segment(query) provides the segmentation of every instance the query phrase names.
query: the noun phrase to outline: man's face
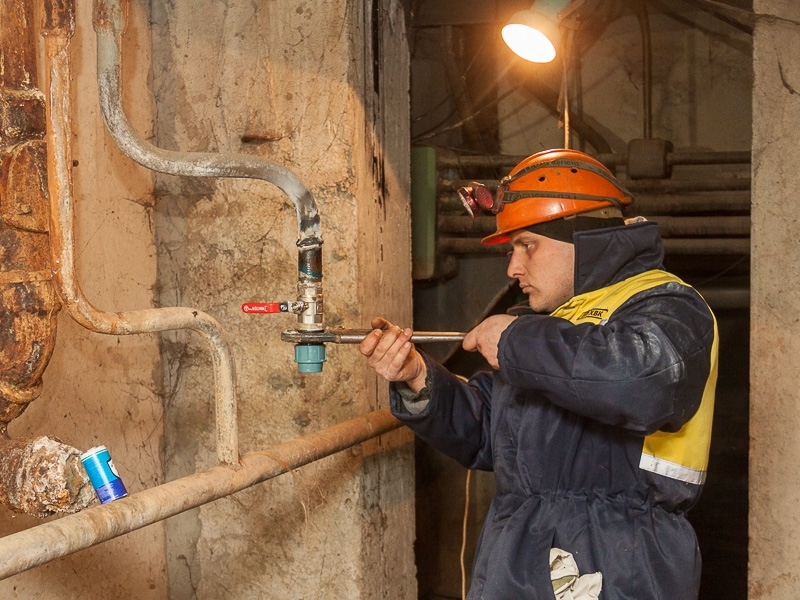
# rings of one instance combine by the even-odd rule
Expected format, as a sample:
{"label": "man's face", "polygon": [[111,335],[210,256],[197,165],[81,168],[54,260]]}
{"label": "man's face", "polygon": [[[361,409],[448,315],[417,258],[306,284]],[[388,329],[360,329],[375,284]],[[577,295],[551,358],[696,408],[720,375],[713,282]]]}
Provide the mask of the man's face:
{"label": "man's face", "polygon": [[559,241],[524,230],[519,230],[511,234],[510,239],[513,248],[507,272],[508,276],[518,280],[523,293],[528,294],[530,307],[537,312],[551,312],[574,295],[574,244]]}

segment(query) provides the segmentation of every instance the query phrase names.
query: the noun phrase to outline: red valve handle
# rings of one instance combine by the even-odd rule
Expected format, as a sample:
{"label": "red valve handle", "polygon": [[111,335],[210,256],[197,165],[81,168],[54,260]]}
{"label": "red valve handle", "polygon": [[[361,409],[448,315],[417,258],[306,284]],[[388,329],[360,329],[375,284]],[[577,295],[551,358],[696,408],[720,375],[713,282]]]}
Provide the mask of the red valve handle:
{"label": "red valve handle", "polygon": [[242,304],[241,308],[244,313],[260,313],[267,314],[271,313],[288,312],[288,308],[287,303],[283,302],[260,303],[254,302]]}

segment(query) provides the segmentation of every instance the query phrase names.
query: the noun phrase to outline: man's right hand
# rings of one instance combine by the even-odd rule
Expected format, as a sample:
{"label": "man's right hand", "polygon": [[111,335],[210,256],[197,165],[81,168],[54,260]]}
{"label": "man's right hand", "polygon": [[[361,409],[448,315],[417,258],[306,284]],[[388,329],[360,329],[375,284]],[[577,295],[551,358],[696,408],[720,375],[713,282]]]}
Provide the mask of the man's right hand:
{"label": "man's right hand", "polygon": [[424,388],[427,374],[427,369],[424,360],[413,344],[409,341],[412,335],[412,330],[408,328],[402,329],[380,317],[375,317],[371,323],[373,331],[365,337],[359,345],[359,351],[368,358],[368,365],[379,375],[391,382],[405,382],[413,392],[418,392]]}

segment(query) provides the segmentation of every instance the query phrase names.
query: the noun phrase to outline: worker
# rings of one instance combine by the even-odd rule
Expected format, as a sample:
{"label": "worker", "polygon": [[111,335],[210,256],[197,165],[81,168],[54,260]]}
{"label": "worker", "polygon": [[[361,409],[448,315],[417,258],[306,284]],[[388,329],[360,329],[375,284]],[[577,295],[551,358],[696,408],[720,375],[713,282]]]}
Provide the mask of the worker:
{"label": "worker", "polygon": [[[527,157],[502,180],[495,195],[478,183],[460,192],[471,210],[488,207],[496,216],[496,231],[481,241],[485,244],[511,243],[507,275],[517,280],[528,301],[505,314],[490,316],[465,336],[463,348],[480,352],[492,368],[462,381],[409,342],[412,333],[377,317],[359,348],[374,371],[389,381],[392,413],[423,439],[467,468],[493,471],[496,489],[476,550],[468,599],[498,600],[596,598],[603,600],[690,600],[698,597],[701,561],[697,538],[685,514],[697,502],[706,477],[717,369],[717,328],[712,312],[697,291],[662,268],[663,248],[657,224],[640,218],[624,220],[622,210],[632,202],[632,196],[602,163],[577,150],[549,150]],[[565,560],[574,566],[565,596],[560,576]]]}

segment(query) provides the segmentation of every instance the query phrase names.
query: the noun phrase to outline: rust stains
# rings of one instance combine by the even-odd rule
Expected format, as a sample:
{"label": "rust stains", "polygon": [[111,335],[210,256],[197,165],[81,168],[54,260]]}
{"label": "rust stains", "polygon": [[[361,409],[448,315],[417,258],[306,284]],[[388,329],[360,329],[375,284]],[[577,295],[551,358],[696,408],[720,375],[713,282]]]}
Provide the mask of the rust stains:
{"label": "rust stains", "polygon": [[56,514],[74,513],[97,502],[95,493],[81,464],[79,451],[52,438],[43,437],[27,440],[14,440],[0,438],[0,455],[4,456],[0,464],[0,501],[15,511],[42,518]]}
{"label": "rust stains", "polygon": [[75,13],[73,0],[44,0],[44,18],[42,35],[70,36],[74,33],[75,23]]}
{"label": "rust stains", "polygon": [[[13,510],[40,517],[80,510],[94,501],[95,495],[81,464],[79,451],[54,439],[43,437],[26,440],[13,440],[8,437],[6,426],[40,395],[41,378],[53,351],[56,333],[56,318],[61,306],[53,281],[49,231],[49,205],[45,133],[46,123],[44,95],[37,88],[36,56],[32,20],[33,4],[27,0],[0,0],[0,501]],[[46,0],[46,26],[52,31],[71,31],[74,19],[71,1]]]}

